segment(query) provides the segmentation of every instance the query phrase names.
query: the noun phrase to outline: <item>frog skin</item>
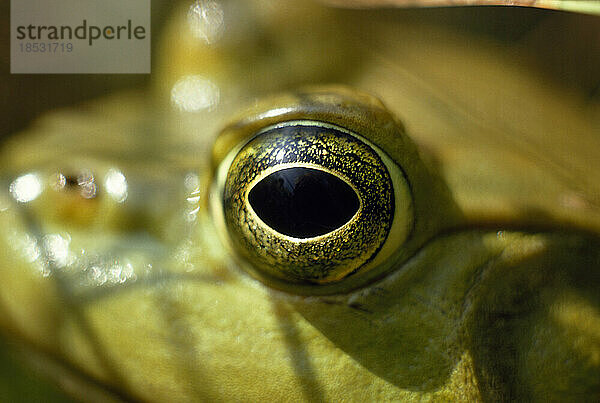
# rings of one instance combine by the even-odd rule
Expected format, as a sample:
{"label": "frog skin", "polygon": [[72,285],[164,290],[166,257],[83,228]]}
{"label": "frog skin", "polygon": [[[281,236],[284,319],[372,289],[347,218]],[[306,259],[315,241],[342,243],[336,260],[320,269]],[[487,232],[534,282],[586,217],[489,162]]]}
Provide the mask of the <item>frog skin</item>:
{"label": "frog skin", "polygon": [[[151,89],[119,93],[70,109],[51,112],[3,145],[0,166],[0,328],[21,359],[73,396],[84,400],[195,401],[423,401],[486,401],[490,400],[597,401],[600,396],[600,180],[598,100],[543,74],[529,50],[441,23],[444,19],[470,22],[480,14],[421,10],[386,12],[331,9],[299,2],[222,2],[215,2],[204,20],[182,3],[162,33]],[[377,149],[393,180],[396,201],[393,227],[400,226],[365,264],[349,272],[305,278],[282,267],[256,264],[262,258],[232,240],[231,228],[237,213],[222,204],[231,161],[260,131],[286,123],[324,122]],[[578,16],[556,14],[558,22]]]}

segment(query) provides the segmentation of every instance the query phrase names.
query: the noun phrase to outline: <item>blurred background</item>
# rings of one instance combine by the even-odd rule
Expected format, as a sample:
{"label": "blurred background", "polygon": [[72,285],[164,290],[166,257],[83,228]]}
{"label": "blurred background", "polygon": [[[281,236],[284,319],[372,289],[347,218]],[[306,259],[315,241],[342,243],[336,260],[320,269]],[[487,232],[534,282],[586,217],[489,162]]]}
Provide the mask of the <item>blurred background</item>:
{"label": "blurred background", "polygon": [[[8,135],[24,128],[30,120],[50,109],[76,104],[82,101],[111,93],[120,89],[137,87],[150,85],[151,79],[151,74],[10,74],[10,0],[0,0],[0,141]],[[162,0],[151,0],[152,15],[152,43],[153,49],[152,56],[156,55],[155,48],[165,21],[176,3]]]}
{"label": "blurred background", "polygon": [[[600,97],[600,18],[596,16],[547,10],[503,7],[457,7],[410,11],[419,14],[428,21],[461,30],[489,36],[499,41],[517,43],[531,55],[541,69],[560,81],[581,91],[591,98]],[[73,105],[85,100],[109,94],[120,89],[147,86],[151,85],[153,75],[117,74],[108,75],[102,74],[35,74],[10,74],[10,0],[0,0],[0,141],[10,134],[17,132],[27,126],[28,122],[49,109]],[[159,62],[157,48],[165,23],[172,11],[182,3],[161,0],[152,0],[152,63],[154,71]]]}

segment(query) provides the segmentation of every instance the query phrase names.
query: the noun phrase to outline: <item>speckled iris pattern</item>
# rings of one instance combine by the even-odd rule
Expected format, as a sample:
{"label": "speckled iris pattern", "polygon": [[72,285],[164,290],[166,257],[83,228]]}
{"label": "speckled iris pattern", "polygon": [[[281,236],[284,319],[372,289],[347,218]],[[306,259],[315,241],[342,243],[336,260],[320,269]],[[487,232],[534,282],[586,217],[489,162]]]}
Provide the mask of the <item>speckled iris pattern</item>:
{"label": "speckled iris pattern", "polygon": [[[295,282],[323,284],[338,281],[356,271],[375,256],[384,243],[391,227],[394,213],[394,191],[390,176],[378,153],[358,138],[332,126],[325,126],[287,123],[267,130],[255,137],[241,149],[234,159],[228,172],[223,195],[225,219],[233,247],[256,269],[271,276]],[[358,195],[360,202],[359,210],[348,222],[332,232],[312,238],[300,239],[289,237],[277,232],[261,221],[252,209],[248,200],[249,191],[265,177],[278,170],[295,166],[303,166],[322,170],[338,177],[350,185]]]}

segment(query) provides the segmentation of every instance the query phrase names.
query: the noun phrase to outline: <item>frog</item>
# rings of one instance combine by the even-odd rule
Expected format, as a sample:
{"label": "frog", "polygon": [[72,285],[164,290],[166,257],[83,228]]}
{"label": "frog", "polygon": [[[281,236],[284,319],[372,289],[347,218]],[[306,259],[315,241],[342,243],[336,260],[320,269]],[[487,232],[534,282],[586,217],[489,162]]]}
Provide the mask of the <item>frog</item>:
{"label": "frog", "polygon": [[178,3],[162,32],[150,88],[119,92],[75,107],[50,112],[3,144],[0,166],[0,300],[2,333],[21,360],[73,398],[96,401],[494,401],[499,400],[596,401],[600,394],[600,217],[598,99],[551,79],[524,48],[513,47],[488,35],[457,28],[482,16],[471,11],[417,10],[343,10],[306,2],[236,2],[223,0]]}

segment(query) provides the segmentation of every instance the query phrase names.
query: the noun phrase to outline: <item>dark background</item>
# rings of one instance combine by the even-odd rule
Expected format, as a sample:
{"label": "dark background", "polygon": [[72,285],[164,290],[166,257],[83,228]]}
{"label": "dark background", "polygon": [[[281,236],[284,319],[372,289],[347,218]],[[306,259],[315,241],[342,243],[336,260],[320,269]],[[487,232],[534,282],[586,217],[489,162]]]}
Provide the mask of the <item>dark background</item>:
{"label": "dark background", "polygon": [[[24,128],[30,120],[50,109],[75,104],[84,100],[108,94],[118,89],[136,87],[148,85],[151,79],[151,74],[10,74],[10,0],[0,0],[0,141],[7,136]],[[152,0],[151,4],[152,10],[151,33],[153,50],[154,50],[164,22],[170,10],[177,2],[158,0]],[[155,64],[154,56],[156,52],[152,52],[153,57],[152,64]]]}

